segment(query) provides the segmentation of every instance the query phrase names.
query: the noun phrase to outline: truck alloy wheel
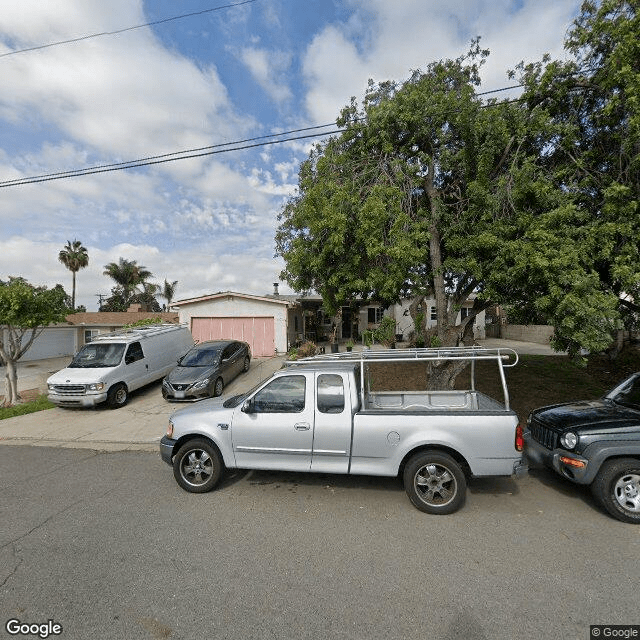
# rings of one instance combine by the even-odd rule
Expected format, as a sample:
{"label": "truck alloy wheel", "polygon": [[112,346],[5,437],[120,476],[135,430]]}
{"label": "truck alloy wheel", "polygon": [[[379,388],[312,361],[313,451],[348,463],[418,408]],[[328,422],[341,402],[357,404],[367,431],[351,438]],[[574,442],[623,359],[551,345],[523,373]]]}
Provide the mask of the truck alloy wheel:
{"label": "truck alloy wheel", "polygon": [[640,524],[640,460],[629,458],[608,460],[603,464],[591,486],[592,492],[597,501],[615,518],[623,522],[635,524]]}
{"label": "truck alloy wheel", "polygon": [[427,513],[436,514],[446,514],[453,513],[461,507],[464,501],[466,492],[466,479],[458,463],[448,454],[433,451],[417,454],[409,460],[405,468],[403,478],[406,493],[416,508]]}
{"label": "truck alloy wheel", "polygon": [[202,493],[212,490],[221,480],[224,465],[220,454],[217,449],[204,439],[195,439],[187,442],[180,448],[173,461],[174,476],[179,485],[187,491],[195,493]]}

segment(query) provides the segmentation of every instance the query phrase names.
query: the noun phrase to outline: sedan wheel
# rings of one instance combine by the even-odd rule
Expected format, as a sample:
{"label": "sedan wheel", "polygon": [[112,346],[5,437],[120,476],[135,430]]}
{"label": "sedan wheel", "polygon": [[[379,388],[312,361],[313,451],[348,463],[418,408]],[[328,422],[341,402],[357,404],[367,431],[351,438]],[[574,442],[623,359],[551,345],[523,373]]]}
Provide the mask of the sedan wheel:
{"label": "sedan wheel", "polygon": [[218,397],[218,396],[222,395],[224,384],[222,378],[218,378],[215,382],[213,394],[214,397]]}

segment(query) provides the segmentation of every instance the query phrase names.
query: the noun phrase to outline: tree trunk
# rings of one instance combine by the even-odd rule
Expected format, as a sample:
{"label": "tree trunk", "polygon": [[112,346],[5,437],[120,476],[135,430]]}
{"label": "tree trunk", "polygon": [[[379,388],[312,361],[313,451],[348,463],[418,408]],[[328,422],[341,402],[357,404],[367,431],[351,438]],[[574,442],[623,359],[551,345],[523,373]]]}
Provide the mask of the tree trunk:
{"label": "tree trunk", "polygon": [[17,376],[17,367],[15,362],[10,359],[6,359],[5,391],[5,406],[12,406],[18,403],[22,400],[18,393]]}

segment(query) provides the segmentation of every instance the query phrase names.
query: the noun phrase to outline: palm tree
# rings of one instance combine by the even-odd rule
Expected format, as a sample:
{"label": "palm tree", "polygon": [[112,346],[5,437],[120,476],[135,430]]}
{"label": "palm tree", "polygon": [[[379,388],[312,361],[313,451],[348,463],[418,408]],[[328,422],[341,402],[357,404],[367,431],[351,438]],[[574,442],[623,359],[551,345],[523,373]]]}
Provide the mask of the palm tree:
{"label": "palm tree", "polygon": [[88,267],[89,259],[87,250],[80,241],[74,239],[73,242],[68,241],[63,249],[59,253],[58,259],[66,268],[72,272],[72,298],[71,296],[72,309],[75,310],[76,280],[76,274],[79,269]]}
{"label": "palm tree", "polygon": [[174,281],[170,284],[165,278],[163,289],[160,295],[167,300],[167,310],[168,310],[175,295],[175,291],[177,287],[178,281]]}
{"label": "palm tree", "polygon": [[112,262],[106,265],[103,274],[111,278],[122,288],[126,302],[130,299],[138,286],[144,286],[148,279],[152,277],[152,273],[143,266],[137,264],[136,260],[130,261],[119,257],[119,263]]}

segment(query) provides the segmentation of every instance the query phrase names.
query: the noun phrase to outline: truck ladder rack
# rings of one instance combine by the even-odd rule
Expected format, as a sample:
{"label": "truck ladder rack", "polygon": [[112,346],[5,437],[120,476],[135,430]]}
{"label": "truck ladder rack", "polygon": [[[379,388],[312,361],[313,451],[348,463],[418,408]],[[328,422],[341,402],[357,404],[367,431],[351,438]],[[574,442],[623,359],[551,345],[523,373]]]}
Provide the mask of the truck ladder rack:
{"label": "truck ladder rack", "polygon": [[396,349],[366,349],[362,351],[319,355],[292,361],[286,361],[284,366],[291,367],[309,364],[324,363],[348,363],[359,364],[361,368],[362,397],[365,398],[364,379],[364,365],[371,363],[394,362],[414,362],[418,361],[429,362],[469,360],[471,365],[471,390],[475,392],[475,361],[493,360],[497,363],[503,390],[506,410],[510,410],[509,396],[504,372],[504,368],[516,366],[519,359],[518,354],[515,350],[508,348],[487,348],[476,346],[466,347]]}

